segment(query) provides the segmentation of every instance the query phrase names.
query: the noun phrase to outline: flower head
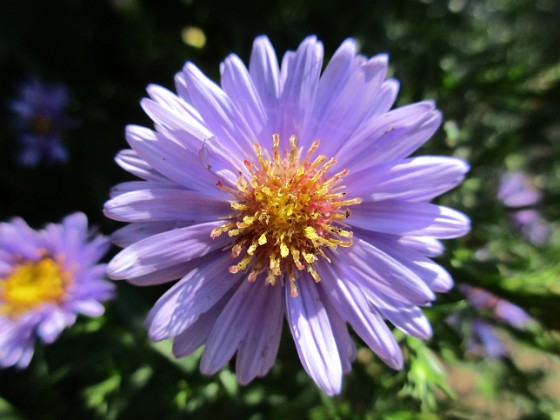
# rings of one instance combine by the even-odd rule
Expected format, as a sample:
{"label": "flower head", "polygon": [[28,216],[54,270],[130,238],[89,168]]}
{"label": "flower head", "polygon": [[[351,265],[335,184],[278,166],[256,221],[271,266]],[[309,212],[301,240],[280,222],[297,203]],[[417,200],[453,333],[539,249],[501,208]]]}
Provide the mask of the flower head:
{"label": "flower head", "polygon": [[510,219],[514,227],[518,229],[524,237],[528,239],[532,244],[541,245],[547,243],[551,234],[551,230],[547,221],[543,219],[539,211],[531,208],[523,208],[538,204],[541,199],[542,195],[540,191],[533,183],[530,177],[522,172],[509,172],[501,176],[497,197],[505,206],[513,209]]}
{"label": "flower head", "polygon": [[62,133],[75,125],[75,120],[68,116],[65,111],[68,100],[68,90],[62,85],[45,85],[37,79],[32,79],[21,85],[19,92],[19,97],[11,102],[10,106],[16,117],[15,124],[19,137],[21,149],[18,156],[19,163],[26,166],[36,166],[42,158],[48,163],[64,163],[67,159],[67,151],[62,141]]}
{"label": "flower head", "polygon": [[61,224],[49,224],[41,231],[32,230],[22,219],[14,219],[9,223],[0,223],[0,367],[16,366],[25,369],[32,358],[36,338],[47,344],[55,341],[64,328],[74,324],[77,314],[100,316],[104,310],[101,302],[113,297],[114,285],[104,280],[106,265],[97,263],[109,247],[108,239],[100,235],[88,240],[86,216],[81,212],[65,217]]}
{"label": "flower head", "polygon": [[[522,308],[483,289],[465,284],[460,286],[460,290],[464,293],[470,306],[477,311],[482,312],[487,312],[490,317],[518,329],[523,329],[531,322],[531,318]],[[476,315],[471,321],[471,335],[469,339],[469,351],[472,353],[481,353],[490,357],[500,357],[506,355],[508,351],[507,347],[497,333],[495,327],[488,321]]]}
{"label": "flower head", "polygon": [[236,55],[227,57],[221,68],[221,86],[214,84],[191,62],[175,77],[177,94],[155,85],[147,87],[150,98],[142,101],[143,108],[154,121],[155,130],[129,125],[125,133],[131,149],[117,155],[117,164],[143,180],[116,185],[104,209],[109,218],[131,223],[113,234],[114,241],[125,248],[109,264],[109,276],[139,285],[150,285],[181,279],[161,297],[145,320],[151,340],[172,339],[175,356],[186,356],[205,344],[201,362],[202,373],[214,374],[236,354],[237,378],[243,385],[271,370],[277,352],[285,315],[303,366],[320,388],[330,395],[340,392],[342,375],[350,370],[355,348],[347,324],[389,365],[398,369],[403,363],[401,351],[385,321],[412,335],[426,339],[432,331],[420,308],[453,285],[448,273],[428,258],[443,252],[439,239],[462,236],[470,229],[467,217],[451,209],[427,202],[460,183],[469,167],[462,160],[444,157],[409,157],[439,127],[441,116],[430,100],[391,110],[399,83],[386,77],[387,55],[368,58],[357,54],[355,41],[344,41],[322,73],[323,45],[311,36],[294,51],[286,52],[280,66],[268,38],[259,36],[255,42],[248,69]]}
{"label": "flower head", "polygon": [[541,198],[541,193],[533,184],[530,178],[524,172],[509,172],[502,175],[500,179],[500,183],[498,191],[498,199],[505,205],[509,207],[522,207],[537,204]]}

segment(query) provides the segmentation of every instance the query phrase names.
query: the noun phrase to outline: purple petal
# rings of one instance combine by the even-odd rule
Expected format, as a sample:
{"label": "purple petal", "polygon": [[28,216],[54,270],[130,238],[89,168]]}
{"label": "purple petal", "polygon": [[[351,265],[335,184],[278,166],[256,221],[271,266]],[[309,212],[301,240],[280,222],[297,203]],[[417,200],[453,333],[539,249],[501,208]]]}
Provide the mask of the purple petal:
{"label": "purple petal", "polygon": [[259,95],[268,117],[274,119],[274,115],[276,108],[279,95],[279,67],[276,54],[269,40],[266,36],[260,36],[255,39],[250,59],[249,71],[256,89]]}
{"label": "purple petal", "polygon": [[6,319],[0,318],[0,367],[6,367],[15,366],[21,369],[26,368],[30,362],[34,352],[35,337],[33,325],[17,324]]}
{"label": "purple petal", "polygon": [[258,92],[255,87],[248,71],[242,61],[236,55],[231,55],[224,61],[223,66],[221,84],[224,91],[232,101],[240,114],[256,134],[256,139],[265,139],[270,138],[274,132],[264,132],[268,122],[267,115],[262,103]]}
{"label": "purple petal", "polygon": [[41,249],[44,245],[42,239],[33,231],[22,218],[14,218],[8,223],[0,223],[0,244],[5,252],[13,257],[17,255],[17,259],[35,261],[41,257]]}
{"label": "purple petal", "polygon": [[513,223],[532,244],[539,245],[543,245],[548,242],[552,233],[551,228],[548,222],[542,218],[539,211],[532,209],[517,210],[510,215]]}
{"label": "purple petal", "polygon": [[462,284],[458,286],[459,290],[467,296],[470,305],[477,309],[488,309],[493,307],[497,303],[499,299],[498,297],[483,289],[478,287],[471,286],[467,284]]}
{"label": "purple petal", "polygon": [[[313,37],[307,37],[300,45],[294,55],[286,53],[282,63],[280,77],[282,90],[279,102],[278,133],[281,139],[287,140],[293,135],[297,135],[302,132],[306,120],[309,116],[314,105],[323,59],[323,45]],[[306,149],[314,139],[298,138],[300,146]]]}
{"label": "purple petal", "polygon": [[342,363],[337,344],[332,334],[332,326],[315,284],[311,278],[302,276],[297,283],[299,295],[295,297],[290,296],[290,287],[285,287],[286,313],[289,325],[299,357],[305,370],[322,390],[331,396],[339,393],[341,388],[342,374]]}
{"label": "purple petal", "polygon": [[398,163],[374,166],[351,174],[345,178],[348,193],[356,197],[361,197],[366,201],[379,201],[389,199],[398,199],[410,201],[427,201],[453,188],[463,181],[465,173],[469,170],[468,164],[461,159],[442,157],[423,156],[404,160]]}
{"label": "purple petal", "polygon": [[224,219],[232,212],[228,202],[209,197],[203,193],[176,188],[156,188],[140,189],[122,194],[105,203],[104,214],[112,219],[125,222],[140,222],[183,221],[197,223],[215,220]]}
{"label": "purple petal", "polygon": [[376,311],[372,311],[362,291],[353,282],[342,279],[335,267],[325,264],[321,273],[321,286],[330,299],[340,316],[350,324],[354,330],[375,353],[386,363],[394,369],[401,369],[403,364],[402,353],[391,332],[383,320]]}
{"label": "purple petal", "polygon": [[520,307],[502,299],[500,299],[496,305],[495,312],[496,317],[501,320],[517,328],[522,328],[526,327],[531,320],[530,316]]}
{"label": "purple petal", "polygon": [[527,175],[521,172],[511,172],[503,175],[500,180],[500,184],[498,192],[498,199],[504,203],[507,207],[520,207],[533,205],[539,202],[541,198],[541,194],[539,190],[532,185],[531,180]]}
{"label": "purple petal", "polygon": [[[350,65],[343,62],[349,58],[343,56],[351,53],[352,49],[349,45],[346,51],[342,51],[342,62],[351,68],[346,69],[350,74],[343,71],[330,77],[329,69],[335,57],[330,62],[321,79],[316,101],[310,123],[302,136],[304,138],[318,139],[322,142],[320,152],[329,156],[333,156],[340,147],[350,139],[372,109],[376,107],[376,103],[381,98],[378,94],[386,74],[388,59],[386,55],[378,55],[367,61],[361,56],[355,57]],[[354,43],[346,41],[350,44]]]}
{"label": "purple petal", "polygon": [[236,371],[238,380],[240,384],[245,385],[252,381],[255,377],[266,375],[273,365],[275,361],[280,341],[284,317],[283,304],[283,291],[281,286],[267,286],[266,295],[263,299],[266,303],[266,309],[261,311],[260,315],[255,318],[247,334],[240,344],[236,358]]}
{"label": "purple petal", "polygon": [[158,341],[177,336],[199,319],[200,315],[209,311],[230,289],[238,284],[239,275],[232,274],[227,270],[231,263],[231,255],[224,253],[218,257],[209,258],[190,272],[163,295],[156,303],[148,315],[145,322],[151,340]]}
{"label": "purple petal", "polygon": [[321,287],[318,290],[321,296],[321,300],[324,304],[326,310],[332,327],[332,332],[336,342],[341,360],[343,373],[349,373],[352,368],[352,363],[356,356],[356,346],[352,338],[349,333],[345,320],[340,317],[328,297]]}
{"label": "purple petal", "polygon": [[118,165],[125,170],[138,177],[149,181],[168,182],[168,179],[156,171],[145,161],[139,157],[135,151],[128,149],[119,152],[116,157],[115,160]]}
{"label": "purple petal", "polygon": [[199,266],[206,261],[217,256],[224,252],[219,250],[200,258],[196,258],[184,263],[180,263],[169,267],[162,268],[156,271],[132,278],[126,280],[130,283],[137,286],[149,286],[161,284],[179,279],[183,277],[188,273]]}
{"label": "purple petal", "polygon": [[152,236],[168,231],[189,226],[192,224],[185,222],[179,222],[173,221],[171,222],[155,222],[157,223],[146,222],[130,224],[123,227],[114,232],[111,236],[111,240],[117,245],[124,248],[134,243]]}
{"label": "purple petal", "polygon": [[205,344],[210,333],[216,321],[230,297],[231,297],[231,293],[226,293],[213,307],[206,312],[201,314],[195,322],[174,338],[172,350],[174,355],[177,357],[184,357],[192,353]]}
{"label": "purple petal", "polygon": [[223,196],[223,192],[215,186],[217,180],[213,174],[203,167],[199,160],[198,151],[195,155],[194,152],[171,140],[163,135],[142,127],[128,125],[126,132],[127,141],[137,154],[153,168],[178,184],[188,189],[199,191],[220,198]]}
{"label": "purple petal", "polygon": [[124,249],[113,258],[108,266],[108,273],[111,278],[117,280],[137,277],[198,258],[223,247],[232,241],[226,234],[214,239],[210,238],[211,230],[220,226],[222,222],[211,222],[174,230],[155,235],[135,243]]}
{"label": "purple petal", "polygon": [[436,110],[433,101],[424,101],[396,109],[365,122],[346,144],[336,154],[339,167],[350,168],[357,170],[378,164],[402,159],[406,157],[429,139],[441,123],[441,114]]}
{"label": "purple petal", "polygon": [[420,308],[414,306],[406,305],[379,292],[370,288],[365,287],[361,289],[368,300],[381,315],[395,326],[403,331],[407,334],[422,339],[429,339],[432,335],[432,330],[429,320],[425,317]]}
{"label": "purple petal", "polygon": [[[240,161],[226,149],[222,147],[218,139],[212,136],[206,139],[198,153],[200,161],[205,168],[219,179],[222,183],[235,189],[240,174],[250,177],[244,164]],[[231,199],[231,196],[223,196],[227,199]]]}
{"label": "purple petal", "polygon": [[346,223],[351,225],[372,231],[403,236],[431,236],[437,238],[455,238],[466,234],[470,228],[470,221],[465,215],[448,207],[425,203],[419,203],[396,200],[385,200],[377,202],[366,202],[352,207],[350,216]]}
{"label": "purple petal", "polygon": [[434,257],[438,256],[442,254],[444,250],[443,244],[438,240],[434,238],[429,237],[411,236],[403,236],[398,239],[399,244],[428,257]]}
{"label": "purple petal", "polygon": [[109,195],[111,199],[127,193],[133,192],[138,190],[157,189],[177,189],[177,184],[172,182],[163,182],[141,181],[129,181],[120,183],[111,188]]}
{"label": "purple petal", "polygon": [[[245,280],[240,285],[226,305],[216,321],[208,338],[205,349],[200,362],[200,370],[205,374],[211,375],[219,370],[231,359],[243,340],[248,334],[250,330],[262,325],[263,328],[258,330],[259,334],[267,336],[271,333],[273,341],[278,332],[270,329],[278,326],[278,322],[274,325],[263,325],[259,323],[265,313],[269,311],[276,311],[280,309],[270,307],[272,298],[280,308],[282,302],[272,296],[279,291],[272,290],[275,286],[265,285],[263,281],[253,283]],[[240,376],[246,375],[248,379],[253,372],[243,371]],[[260,357],[254,353],[252,357]]]}
{"label": "purple petal", "polygon": [[437,292],[446,292],[450,290],[453,285],[453,281],[450,275],[444,268],[412,249],[407,249],[403,247],[398,238],[387,235],[381,235],[368,232],[360,232],[359,237],[389,255],[397,261],[404,267],[415,273],[431,290]]}
{"label": "purple petal", "polygon": [[386,295],[404,303],[415,305],[424,305],[436,299],[433,292],[417,274],[387,253],[365,241],[355,238],[353,246],[338,258],[343,258],[346,266],[355,278],[360,278],[362,286],[380,290]]}
{"label": "purple petal", "polygon": [[388,112],[393,105],[396,99],[400,86],[398,81],[394,79],[388,79],[383,82],[377,96],[376,101],[372,105],[368,112],[363,121],[369,121],[370,119],[382,114]]}
{"label": "purple petal", "polygon": [[507,349],[493,327],[485,321],[477,319],[473,321],[472,326],[473,335],[475,340],[482,344],[485,353],[488,357],[497,358],[507,354]]}
{"label": "purple petal", "polygon": [[41,322],[39,324],[37,328],[37,335],[41,338],[43,342],[49,344],[55,341],[66,327],[73,324],[76,319],[76,315],[73,313],[67,313],[57,308],[52,308],[48,316]]}
{"label": "purple petal", "polygon": [[94,299],[87,299],[77,301],[72,303],[71,307],[74,312],[93,317],[101,316],[105,310],[104,306],[98,301]]}
{"label": "purple petal", "polygon": [[218,138],[222,146],[229,150],[241,159],[247,156],[247,153],[253,150],[253,145],[258,133],[255,133],[244,118],[235,107],[231,100],[222,89],[209,79],[192,63],[187,63],[183,69],[188,88],[189,94],[193,104],[200,113],[206,125],[214,136]]}
{"label": "purple petal", "polygon": [[193,139],[201,140],[211,135],[205,126],[199,113],[192,105],[168,90],[157,85],[149,85],[147,90],[153,101],[144,101],[141,103],[147,113],[158,125],[162,125],[172,130],[184,130],[191,134]]}
{"label": "purple petal", "polygon": [[[304,138],[323,138],[316,135],[317,130],[321,128],[321,123],[326,123],[330,129],[336,128],[335,125],[331,125],[326,115],[329,109],[337,106],[337,99],[350,82],[352,73],[356,73],[356,68],[365,60],[363,57],[357,58],[356,53],[357,46],[354,40],[348,39],[337,50],[329,62],[320,78],[318,88],[316,102],[312,112],[311,120],[306,129],[300,136]],[[328,147],[328,143],[323,145],[321,151],[325,154],[324,147]],[[335,114],[334,110],[330,114]]]}

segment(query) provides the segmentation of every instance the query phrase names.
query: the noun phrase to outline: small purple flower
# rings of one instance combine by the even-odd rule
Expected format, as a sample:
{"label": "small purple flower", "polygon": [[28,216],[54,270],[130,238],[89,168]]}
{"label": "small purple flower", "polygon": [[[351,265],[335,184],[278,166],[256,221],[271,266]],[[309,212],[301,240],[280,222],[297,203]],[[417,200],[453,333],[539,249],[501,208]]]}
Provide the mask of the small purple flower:
{"label": "small purple flower", "polygon": [[113,297],[114,285],[103,279],[106,274],[106,264],[96,264],[106,252],[110,244],[106,237],[99,235],[89,239],[86,216],[79,212],[66,217],[61,224],[49,224],[41,231],[32,230],[22,219],[17,218],[8,223],[0,223],[0,367],[15,366],[19,368],[27,367],[32,357],[36,338],[47,344],[52,343],[66,327],[74,324],[77,314],[99,316],[105,311],[101,302]]}
{"label": "small purple flower", "polygon": [[503,175],[500,179],[500,183],[498,191],[498,198],[506,207],[522,207],[537,204],[541,198],[541,193],[533,184],[528,176],[521,172],[510,172]]}
{"label": "small purple flower", "polygon": [[142,107],[154,121],[156,130],[128,125],[125,136],[132,149],[123,151],[116,157],[119,165],[143,180],[116,185],[104,209],[107,217],[131,223],[114,234],[113,240],[124,248],[108,265],[112,279],[126,279],[135,285],[153,285],[181,279],[158,300],[146,321],[149,337],[155,341],[173,338],[173,353],[178,357],[186,356],[205,344],[200,371],[210,375],[221,369],[236,354],[236,376],[242,385],[268,373],[275,361],[285,317],[304,368],[323,391],[330,395],[340,392],[343,373],[349,372],[356,352],[348,324],[385,363],[398,370],[403,364],[402,352],[385,321],[416,337],[427,338],[432,334],[429,322],[420,309],[435,299],[434,292],[447,292],[453,283],[448,273],[428,258],[442,253],[441,239],[463,236],[469,229],[469,218],[458,212],[428,201],[460,184],[469,166],[460,159],[432,156],[410,157],[440,127],[441,115],[431,100],[391,110],[398,91],[398,82],[386,77],[388,58],[385,54],[369,58],[357,54],[354,40],[345,40],[323,71],[323,45],[313,37],[306,38],[296,51],[286,52],[280,66],[268,38],[256,38],[248,69],[236,55],[230,55],[221,66],[221,86],[212,82],[190,61],[175,78],[177,94],[155,85],[148,86],[149,99],[142,100]]}
{"label": "small purple flower", "polygon": [[498,334],[494,326],[488,322],[480,318],[473,318],[471,324],[471,334],[467,346],[468,350],[468,354],[482,357],[499,358],[508,355],[508,350],[502,339]]}
{"label": "small purple flower", "polygon": [[540,212],[534,209],[525,209],[523,210],[519,210],[512,212],[511,219],[514,226],[532,243],[536,245],[545,245],[549,240],[552,232],[549,223],[541,216]]}
{"label": "small purple flower", "polygon": [[[531,317],[521,308],[504,299],[500,298],[485,290],[480,288],[468,285],[461,285],[459,289],[464,293],[471,307],[479,311],[487,312],[493,318],[518,329],[524,329],[531,321]],[[471,353],[480,353],[492,357],[500,357],[507,354],[507,348],[496,332],[495,327],[489,322],[479,317],[474,317],[471,321],[471,335],[468,346]]]}
{"label": "small purple flower", "polygon": [[535,205],[541,200],[542,194],[534,185],[529,177],[525,174],[521,172],[511,172],[505,174],[501,177],[498,192],[498,199],[507,207],[514,209],[510,216],[512,223],[522,234],[526,238],[532,243],[538,245],[542,245],[547,243],[551,234],[551,230],[547,221],[542,218],[540,212],[534,209],[518,209],[518,208]]}
{"label": "small purple flower", "polygon": [[35,166],[43,159],[49,163],[63,163],[67,161],[67,150],[62,141],[62,133],[75,125],[75,121],[64,112],[69,98],[68,90],[63,85],[55,85],[51,86],[45,85],[36,79],[32,79],[20,86],[19,97],[10,103],[10,107],[15,114],[15,126],[19,136],[20,146],[18,157],[20,164],[27,166]]}
{"label": "small purple flower", "polygon": [[481,310],[490,311],[494,318],[517,328],[524,328],[530,321],[530,316],[521,308],[504,299],[500,298],[481,288],[468,285],[461,285],[460,289],[466,296],[470,304],[476,309]]}

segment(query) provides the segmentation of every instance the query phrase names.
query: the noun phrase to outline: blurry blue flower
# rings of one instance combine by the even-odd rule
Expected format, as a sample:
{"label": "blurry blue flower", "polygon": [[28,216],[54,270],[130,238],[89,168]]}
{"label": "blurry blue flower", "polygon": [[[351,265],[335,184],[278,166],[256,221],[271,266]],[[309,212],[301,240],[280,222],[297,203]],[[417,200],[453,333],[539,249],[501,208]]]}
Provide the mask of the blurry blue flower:
{"label": "blurry blue flower", "polygon": [[551,234],[551,230],[547,221],[542,218],[540,212],[534,209],[524,209],[518,210],[518,208],[535,205],[541,200],[542,194],[534,185],[529,177],[525,174],[521,172],[510,172],[503,175],[500,179],[500,183],[498,191],[498,199],[506,206],[515,209],[511,214],[512,223],[532,244],[541,245],[547,243]]}
{"label": "blurry blue flower", "polygon": [[68,90],[62,85],[47,86],[36,79],[32,79],[20,86],[18,98],[10,102],[10,106],[15,115],[15,126],[19,137],[20,145],[18,160],[23,166],[35,166],[42,160],[51,163],[63,163],[67,161],[67,151],[62,141],[62,133],[75,125],[75,120],[68,116],[65,111],[68,100]]}
{"label": "blurry blue flower", "polygon": [[32,230],[22,219],[15,219],[8,223],[0,223],[0,367],[15,366],[19,368],[26,368],[33,355],[36,338],[45,343],[52,343],[66,327],[74,324],[77,314],[98,316],[105,312],[101,302],[113,297],[114,285],[104,280],[106,264],[96,264],[109,248],[109,240],[102,236],[88,237],[87,220],[85,214],[78,213],[65,217],[61,224],[49,224],[41,231]]}
{"label": "blurry blue flower", "polygon": [[506,207],[520,207],[533,205],[539,202],[541,198],[541,193],[533,184],[528,176],[521,172],[509,172],[502,175],[500,179],[500,183],[498,191],[498,198]]}
{"label": "blurry blue flower", "polygon": [[538,245],[546,244],[549,240],[552,232],[549,223],[541,216],[540,212],[534,209],[525,209],[523,210],[519,210],[512,212],[511,217],[512,222],[515,227],[520,230],[523,235],[532,243]]}
{"label": "blurry blue flower", "polygon": [[475,318],[471,320],[471,333],[468,340],[467,347],[469,354],[484,357],[497,358],[502,357],[508,354],[508,350],[505,344],[493,325],[485,320],[480,318]]}
{"label": "blurry blue flower", "polygon": [[[486,313],[489,317],[502,322],[512,327],[519,329],[525,328],[531,321],[531,317],[521,308],[504,299],[498,297],[483,289],[468,285],[461,285],[459,288],[465,295],[472,308],[478,311]],[[506,355],[508,351],[502,340],[498,335],[494,326],[488,321],[476,316],[471,321],[471,333],[468,346],[471,353],[479,353],[491,357],[500,357]]]}
{"label": "blurry blue flower", "polygon": [[242,385],[268,373],[275,361],[285,316],[303,366],[320,388],[329,395],[339,393],[343,374],[350,371],[356,350],[348,324],[386,364],[399,370],[403,364],[401,351],[386,321],[411,335],[425,339],[431,335],[431,326],[419,307],[431,304],[437,292],[446,292],[453,284],[448,272],[428,258],[442,253],[441,239],[462,236],[469,230],[469,220],[461,213],[428,201],[461,183],[469,166],[460,159],[433,156],[407,157],[429,139],[441,123],[441,115],[430,100],[391,110],[398,90],[398,82],[386,78],[388,56],[382,54],[369,59],[356,53],[356,43],[349,39],[341,45],[323,72],[323,46],[313,37],[307,38],[296,51],[286,52],[280,66],[268,38],[259,36],[255,41],[248,69],[236,55],[230,55],[221,66],[221,86],[214,84],[190,61],[175,78],[178,95],[156,85],[148,86],[149,99],[142,100],[142,106],[155,123],[155,130],[129,125],[125,133],[131,149],[117,155],[117,164],[143,180],[117,185],[105,207],[106,216],[131,224],[114,233],[114,241],[125,248],[109,264],[110,277],[128,280],[135,285],[152,285],[181,279],[160,298],[145,321],[152,341],[174,338],[173,353],[180,358],[205,345],[201,361],[201,372],[213,375],[236,354],[236,375]]}

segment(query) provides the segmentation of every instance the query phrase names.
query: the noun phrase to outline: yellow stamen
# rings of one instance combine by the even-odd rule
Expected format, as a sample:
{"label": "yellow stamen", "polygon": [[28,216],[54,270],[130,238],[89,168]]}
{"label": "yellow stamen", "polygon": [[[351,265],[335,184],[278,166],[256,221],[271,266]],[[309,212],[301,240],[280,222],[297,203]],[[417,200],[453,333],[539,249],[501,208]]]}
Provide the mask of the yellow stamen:
{"label": "yellow stamen", "polygon": [[342,221],[351,216],[348,207],[362,202],[361,198],[347,198],[340,183],[349,172],[347,168],[329,177],[328,172],[336,163],[335,159],[320,155],[312,159],[319,146],[319,141],[315,140],[302,159],[302,149],[298,147],[296,137],[289,137],[290,149],[281,154],[279,135],[273,135],[272,153],[264,151],[258,143],[254,146],[257,164],[245,160],[244,165],[251,177],[240,176],[236,183],[237,190],[218,183],[219,188],[232,194],[231,208],[235,211],[231,219],[212,231],[210,237],[215,238],[226,232],[233,238],[231,253],[233,257],[242,259],[228,269],[231,273],[249,271],[248,280],[252,282],[266,271],[265,284],[274,285],[279,278],[281,283],[289,280],[291,296],[297,296],[297,282],[301,272],[306,271],[317,283],[321,279],[314,265],[320,258],[330,262],[325,250],[352,246],[352,233]]}
{"label": "yellow stamen", "polygon": [[16,266],[13,270],[6,278],[0,279],[0,314],[12,317],[17,317],[42,304],[57,304],[64,300],[67,288],[71,278],[70,274],[61,267],[61,264],[50,258],[44,258],[36,262],[25,262]]}

